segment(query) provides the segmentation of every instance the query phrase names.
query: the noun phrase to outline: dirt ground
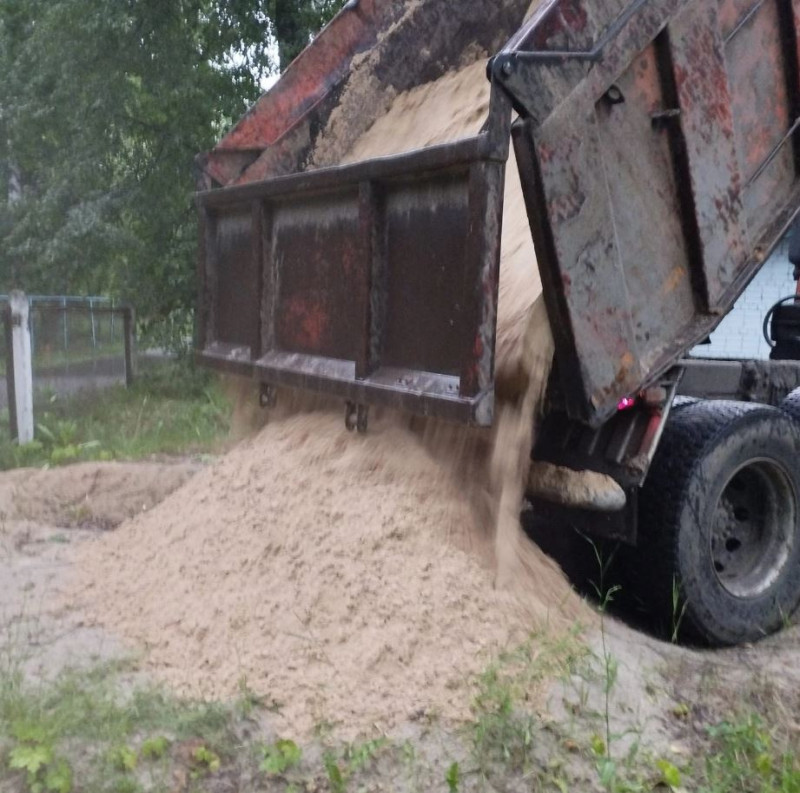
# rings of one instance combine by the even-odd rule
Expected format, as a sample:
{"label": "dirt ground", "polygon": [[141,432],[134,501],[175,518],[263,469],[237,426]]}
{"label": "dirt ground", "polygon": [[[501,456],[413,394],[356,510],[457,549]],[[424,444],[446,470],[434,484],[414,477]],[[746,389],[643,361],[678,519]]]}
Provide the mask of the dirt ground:
{"label": "dirt ground", "polygon": [[[605,709],[603,658],[612,657],[618,678],[609,695],[609,718],[621,747],[636,741],[655,756],[690,758],[706,725],[730,713],[736,705],[750,706],[800,739],[796,714],[800,712],[800,631],[796,625],[754,646],[712,652],[680,648],[651,638],[608,616],[601,631],[595,627],[581,638],[588,644],[593,671],[561,675],[546,683],[547,696],[536,706],[538,717],[551,725],[552,744],[543,741],[541,751],[554,753],[572,740],[586,740],[599,730]],[[193,464],[127,464],[101,463],[47,471],[18,471],[0,474],[0,660],[23,652],[27,677],[50,679],[67,666],[85,665],[129,655],[132,649],[111,633],[91,626],[79,609],[64,603],[63,594],[78,549],[99,532],[112,531],[124,520],[149,509],[187,481],[201,468]],[[409,714],[392,726],[391,736],[422,741],[431,767],[451,751],[457,725],[447,723],[423,728],[417,715]],[[571,777],[590,785],[592,773],[576,753]],[[575,719],[579,710],[594,717]]]}
{"label": "dirt ground", "polygon": [[17,653],[25,658],[25,670],[29,675],[50,679],[66,666],[90,664],[124,654],[125,650],[116,638],[87,624],[80,613],[63,604],[61,594],[77,546],[100,532],[111,530],[126,519],[152,508],[199,470],[195,463],[154,464],[88,463],[51,470],[15,470],[0,474],[0,659]]}

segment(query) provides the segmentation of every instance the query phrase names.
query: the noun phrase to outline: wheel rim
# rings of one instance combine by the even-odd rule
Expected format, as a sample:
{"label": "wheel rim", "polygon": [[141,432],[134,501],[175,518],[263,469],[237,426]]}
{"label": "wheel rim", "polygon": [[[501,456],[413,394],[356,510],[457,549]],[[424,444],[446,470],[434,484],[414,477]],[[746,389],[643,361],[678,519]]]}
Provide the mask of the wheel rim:
{"label": "wheel rim", "polygon": [[768,590],[776,581],[785,567],[794,544],[795,523],[797,519],[796,495],[790,479],[784,469],[773,460],[754,460],[739,468],[730,478],[723,489],[716,506],[711,535],[711,551],[713,565],[718,581],[731,595],[741,598],[753,598]]}

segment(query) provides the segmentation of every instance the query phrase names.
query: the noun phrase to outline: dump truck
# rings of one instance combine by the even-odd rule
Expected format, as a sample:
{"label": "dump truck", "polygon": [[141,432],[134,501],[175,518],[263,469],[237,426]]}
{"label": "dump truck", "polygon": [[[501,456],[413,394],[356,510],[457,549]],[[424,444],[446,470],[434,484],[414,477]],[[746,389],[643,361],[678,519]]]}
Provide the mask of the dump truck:
{"label": "dump truck", "polygon": [[[197,165],[200,232],[197,358],[201,364],[260,382],[262,405],[269,406],[281,386],[310,390],[341,398],[348,429],[367,430],[370,406],[378,405],[486,428],[494,421],[495,342],[504,178],[513,144],[555,348],[555,363],[532,459],[560,470],[597,472],[620,490],[622,500],[577,501],[555,491],[529,493],[536,508],[556,525],[622,544],[628,557],[629,583],[656,614],[693,638],[716,645],[752,641],[781,627],[800,603],[800,391],[800,370],[794,360],[706,361],[689,353],[714,330],[790,227],[800,207],[800,2],[796,0],[544,0],[530,13],[527,0],[401,3],[394,0],[351,0],[270,89]],[[343,166],[308,168],[315,141],[334,117],[354,68],[370,60],[373,100],[383,89],[400,92],[435,79],[456,66],[469,45],[489,51],[490,108],[478,135],[462,140]],[[777,307],[771,333],[784,349],[797,350],[796,300]],[[416,5],[412,22],[401,23],[409,6]]]}

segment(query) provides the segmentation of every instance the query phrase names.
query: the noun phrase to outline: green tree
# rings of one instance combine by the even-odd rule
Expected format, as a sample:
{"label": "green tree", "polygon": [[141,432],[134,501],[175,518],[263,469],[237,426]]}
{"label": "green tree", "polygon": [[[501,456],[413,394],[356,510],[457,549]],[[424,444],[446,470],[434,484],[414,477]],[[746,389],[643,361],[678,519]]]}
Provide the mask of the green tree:
{"label": "green tree", "polygon": [[[270,0],[1,0],[0,5],[0,201],[0,291],[21,287],[29,292],[110,294],[134,301],[141,316],[153,324],[168,318],[187,319],[194,301],[194,265],[197,243],[192,174],[193,157],[210,147],[259,95],[263,79],[277,71],[275,35],[280,27],[271,17]],[[333,0],[306,0],[289,4],[299,10],[304,40],[333,12]],[[278,40],[278,51],[289,52],[289,42]]]}
{"label": "green tree", "polygon": [[271,0],[269,17],[273,20],[275,38],[277,42],[281,67],[285,68],[307,45],[315,33],[322,28],[343,5],[343,0],[306,0],[302,3],[295,0]]}

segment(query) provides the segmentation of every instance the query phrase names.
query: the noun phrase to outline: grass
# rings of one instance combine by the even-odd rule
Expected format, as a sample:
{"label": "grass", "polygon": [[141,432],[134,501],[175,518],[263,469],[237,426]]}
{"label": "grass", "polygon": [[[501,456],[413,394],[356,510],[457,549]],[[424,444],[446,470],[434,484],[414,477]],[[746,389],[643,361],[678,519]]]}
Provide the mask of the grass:
{"label": "grass", "polygon": [[249,784],[247,789],[295,792],[312,790],[346,793],[363,789],[362,782],[372,774],[378,761],[385,758],[392,768],[400,768],[405,763],[403,746],[389,742],[386,738],[340,743],[328,739],[324,745],[314,747],[309,761],[298,744],[288,738],[264,742],[256,713],[234,701],[226,704],[180,699],[157,685],[132,682],[135,666],[129,662],[114,662],[80,670],[68,669],[52,682],[26,683],[19,671],[0,671],[0,789],[32,793],[133,793],[230,790]]}
{"label": "grass", "polygon": [[115,358],[120,359],[121,366],[125,352],[125,346],[123,340],[117,342],[98,345],[95,349],[90,346],[83,348],[71,348],[66,351],[59,349],[35,349],[32,363],[34,373],[55,369],[59,370],[68,367],[76,367],[102,359]]}
{"label": "grass", "polygon": [[66,670],[54,682],[35,685],[27,684],[19,672],[4,673],[0,679],[0,790],[5,780],[33,793],[70,793],[75,790],[97,793],[170,789],[170,782],[180,768],[189,777],[199,780],[218,772],[223,758],[233,758],[238,746],[235,711],[230,706],[181,700],[152,685],[129,686],[125,682],[125,673],[130,671],[125,664],[112,663],[81,671]]}
{"label": "grass", "polygon": [[[708,715],[710,721],[699,735],[692,735],[693,750],[690,755],[659,754],[646,744],[640,727],[624,748],[612,728],[617,715],[612,694],[618,680],[609,663],[610,652],[605,644],[599,657],[588,652],[574,636],[551,645],[538,636],[511,653],[502,654],[478,679],[478,693],[473,708],[471,768],[453,762],[444,778],[450,793],[467,789],[505,789],[510,780],[524,780],[535,791],[602,790],[611,793],[650,793],[655,790],[707,793],[800,793],[800,754],[792,728],[769,722],[751,707],[730,712],[721,722]],[[576,717],[551,724],[537,717],[527,692],[567,676],[601,684],[599,709],[593,710],[586,702],[572,703]],[[478,784],[467,785],[468,778],[478,779]]]}
{"label": "grass", "polygon": [[[467,780],[478,779],[477,789],[506,789],[510,780],[523,780],[531,790],[601,790],[610,793],[649,793],[654,790],[693,791],[700,793],[800,793],[800,753],[797,749],[796,727],[760,714],[756,704],[721,715],[705,710],[706,725],[697,735],[697,719],[688,727],[688,706],[673,706],[672,716],[687,724],[684,737],[693,746],[690,754],[662,745],[658,750],[646,739],[643,725],[624,715],[615,701],[619,667],[606,636],[606,613],[617,588],[605,586],[606,562],[596,550],[599,574],[597,588],[600,644],[595,654],[582,645],[577,633],[554,643],[543,636],[534,636],[523,646],[499,656],[479,677],[473,709],[471,766],[453,762],[444,779],[451,793],[473,787]],[[557,723],[544,721],[532,705],[536,691],[559,679],[570,682],[578,697],[563,698],[566,713]]]}
{"label": "grass", "polygon": [[513,650],[502,654],[478,677],[477,693],[472,706],[474,721],[470,728],[473,760],[480,776],[489,780],[498,768],[526,773],[534,762],[535,737],[541,726],[530,705],[547,682],[572,674],[586,660],[587,650],[580,641],[576,632],[554,641],[538,634]]}
{"label": "grass", "polygon": [[800,793],[800,758],[795,740],[777,739],[759,715],[752,712],[746,712],[708,729],[710,749],[701,772],[702,782],[701,793],[727,793],[732,790],[741,793]]}
{"label": "grass", "polygon": [[[32,362],[34,377],[53,370],[60,371],[68,367],[73,368],[104,359],[119,359],[121,368],[124,364],[125,345],[120,341],[112,344],[104,344],[95,348],[89,347],[82,349],[71,348],[66,351],[59,349],[38,349],[34,351]],[[3,353],[0,357],[0,375],[5,376],[7,373],[8,359]]]}
{"label": "grass", "polygon": [[209,373],[180,362],[168,362],[141,374],[130,388],[116,386],[100,391],[78,394],[67,398],[41,397],[35,406],[35,440],[30,444],[20,446],[10,440],[7,414],[0,423],[0,469],[48,464],[55,465],[84,460],[142,459],[154,455],[180,455],[211,451],[219,448],[229,429],[230,407],[216,378]]}
{"label": "grass", "polygon": [[[511,652],[503,653],[478,678],[478,693],[473,704],[474,721],[471,726],[473,771],[457,767],[455,777],[462,780],[471,773],[484,783],[480,787],[503,789],[510,776],[527,781],[533,790],[561,791],[598,788],[613,793],[643,793],[673,769],[665,762],[663,772],[633,744],[625,756],[612,756],[611,744],[620,738],[610,731],[611,705],[610,693],[616,684],[607,648],[598,656],[583,645],[578,628],[556,640],[538,634]],[[573,687],[580,681],[578,700],[563,699],[569,716],[556,723],[536,713],[532,705],[557,679]],[[589,704],[584,688],[600,684],[603,695],[599,710]],[[462,788],[451,775],[446,781],[451,791]]]}
{"label": "grass", "polygon": [[[0,670],[0,789],[26,793],[155,793],[182,790],[212,793],[222,789],[274,790],[283,793],[351,793],[377,789],[465,791],[520,789],[539,791],[603,790],[613,793],[690,790],[706,793],[800,793],[800,764],[789,740],[780,740],[753,710],[737,712],[698,735],[692,755],[683,756],[680,767],[639,747],[617,760],[616,772],[604,777],[597,762],[609,757],[604,742],[591,732],[605,721],[603,712],[583,712],[581,727],[549,724],[535,705],[541,688],[561,676],[584,675],[588,654],[575,634],[556,642],[538,637],[495,660],[478,678],[471,724],[445,740],[453,752],[423,759],[431,742],[442,741],[443,727],[425,729],[416,739],[398,743],[385,736],[343,743],[328,733],[305,744],[287,737],[265,739],[270,712],[250,698],[223,704],[182,699],[153,684],[136,682],[136,666],[129,662],[113,662],[80,670],[68,669],[51,682],[27,683],[17,667]],[[602,674],[602,659],[596,657],[596,670]]]}

